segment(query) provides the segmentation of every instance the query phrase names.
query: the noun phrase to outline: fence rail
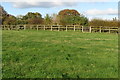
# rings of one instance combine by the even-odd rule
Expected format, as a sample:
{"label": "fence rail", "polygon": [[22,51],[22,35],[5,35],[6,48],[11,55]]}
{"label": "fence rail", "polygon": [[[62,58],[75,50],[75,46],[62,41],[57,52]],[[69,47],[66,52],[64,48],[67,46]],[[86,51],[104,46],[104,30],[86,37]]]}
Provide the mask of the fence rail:
{"label": "fence rail", "polygon": [[44,30],[59,31],[66,31],[71,30],[76,31],[87,32],[91,32],[89,33],[94,32],[101,32],[99,33],[103,32],[114,33],[118,33],[120,29],[117,27],[103,27],[101,26],[97,27],[91,26],[87,26],[73,25],[68,25],[64,26],[60,25],[0,25],[0,28],[3,30],[27,30],[31,29],[38,30]]}

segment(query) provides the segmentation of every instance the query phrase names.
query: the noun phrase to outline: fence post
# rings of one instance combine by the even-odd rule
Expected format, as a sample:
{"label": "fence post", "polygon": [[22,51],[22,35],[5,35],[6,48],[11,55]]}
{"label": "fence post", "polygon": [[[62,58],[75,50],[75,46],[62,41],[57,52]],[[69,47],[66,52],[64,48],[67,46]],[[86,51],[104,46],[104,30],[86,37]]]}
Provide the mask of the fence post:
{"label": "fence post", "polygon": [[109,26],[109,32],[110,34],[110,29],[111,29]]}
{"label": "fence post", "polygon": [[4,24],[4,30],[6,30],[6,26]]}
{"label": "fence post", "polygon": [[91,34],[91,25],[89,31]]}
{"label": "fence post", "polygon": [[6,30],[6,25],[4,25],[4,30]]}
{"label": "fence post", "polygon": [[10,30],[10,25],[8,25],[8,30]]}
{"label": "fence post", "polygon": [[100,26],[100,34],[101,32],[101,27],[103,26]]}
{"label": "fence post", "polygon": [[6,27],[5,24],[3,29],[6,30]]}
{"label": "fence post", "polygon": [[4,30],[4,25],[0,25],[0,29],[3,30]]}
{"label": "fence post", "polygon": [[84,30],[83,29],[83,25],[82,28],[82,33]]}
{"label": "fence post", "polygon": [[32,26],[34,25],[30,25],[30,29],[32,29]]}
{"label": "fence post", "polygon": [[66,32],[67,30],[67,24],[66,26]]}
{"label": "fence post", "polygon": [[52,24],[51,26],[51,32],[52,30]]}
{"label": "fence post", "polygon": [[12,25],[10,25],[10,30],[12,30],[12,26],[11,28]]}
{"label": "fence post", "polygon": [[3,30],[4,30],[4,25],[0,25],[0,29]]}
{"label": "fence post", "polygon": [[9,25],[9,30],[11,30],[11,25]]}
{"label": "fence post", "polygon": [[74,26],[74,32],[75,30],[75,24]]}
{"label": "fence post", "polygon": [[60,27],[58,24],[58,32],[60,28]]}
{"label": "fence post", "polygon": [[4,26],[2,25],[0,25],[0,30],[4,30]]}
{"label": "fence post", "polygon": [[17,24],[16,26],[16,31],[17,29]]}
{"label": "fence post", "polygon": [[44,31],[45,29],[45,24],[44,26]]}
{"label": "fence post", "polygon": [[119,26],[117,32],[118,30],[118,34],[120,34],[120,29]]}
{"label": "fence post", "polygon": [[29,25],[30,27],[31,30],[31,25]]}
{"label": "fence post", "polygon": [[10,25],[10,30],[12,30],[12,26],[14,25]]}
{"label": "fence post", "polygon": [[38,24],[37,26],[37,32],[38,30]]}
{"label": "fence post", "polygon": [[24,25],[24,30],[26,30],[26,25]]}
{"label": "fence post", "polygon": [[18,25],[16,25],[16,30],[18,30]]}

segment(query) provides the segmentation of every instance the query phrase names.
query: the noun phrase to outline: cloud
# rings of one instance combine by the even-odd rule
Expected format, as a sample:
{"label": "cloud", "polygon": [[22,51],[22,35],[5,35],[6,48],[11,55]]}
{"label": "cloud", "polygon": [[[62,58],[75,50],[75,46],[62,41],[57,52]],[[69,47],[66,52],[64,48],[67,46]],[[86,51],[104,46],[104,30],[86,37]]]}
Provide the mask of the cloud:
{"label": "cloud", "polygon": [[[52,1],[59,2],[118,2],[120,0],[29,0],[29,2],[34,2],[32,1],[37,2],[54,2]],[[25,0],[0,0],[2,2],[25,2]],[[26,0],[26,1],[27,1],[28,0]]]}
{"label": "cloud", "polygon": [[35,7],[48,8],[60,6],[73,6],[77,4],[76,2],[13,2],[13,7],[18,8],[31,8]]}
{"label": "cloud", "polygon": [[88,10],[84,13],[87,15],[118,15],[118,10],[116,9],[108,8],[110,9],[102,10],[94,9]]}

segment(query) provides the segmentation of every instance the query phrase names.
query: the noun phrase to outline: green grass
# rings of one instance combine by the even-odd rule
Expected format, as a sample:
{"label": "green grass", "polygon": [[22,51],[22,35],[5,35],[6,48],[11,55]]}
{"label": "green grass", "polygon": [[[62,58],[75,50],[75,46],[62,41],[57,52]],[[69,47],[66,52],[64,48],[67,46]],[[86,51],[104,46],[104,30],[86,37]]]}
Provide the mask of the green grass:
{"label": "green grass", "polygon": [[117,78],[118,76],[118,38],[117,34],[96,33],[85,33],[70,31],[67,32],[63,31],[38,31],[30,30],[28,31],[3,31],[3,41],[2,45],[3,49],[2,57],[3,63],[2,65],[3,69],[3,78],[15,78],[13,77],[22,78]]}

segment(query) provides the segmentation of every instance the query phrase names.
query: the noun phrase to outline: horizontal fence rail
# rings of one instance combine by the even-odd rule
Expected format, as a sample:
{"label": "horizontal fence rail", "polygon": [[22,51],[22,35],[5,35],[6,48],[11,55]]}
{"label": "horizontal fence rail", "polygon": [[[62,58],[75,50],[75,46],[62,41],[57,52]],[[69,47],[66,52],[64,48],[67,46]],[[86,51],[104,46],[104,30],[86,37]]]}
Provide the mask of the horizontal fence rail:
{"label": "horizontal fence rail", "polygon": [[38,30],[44,30],[59,31],[66,31],[70,30],[84,32],[91,32],[89,33],[94,32],[101,32],[99,33],[103,32],[114,33],[118,33],[120,30],[118,27],[107,27],[103,26],[105,27],[101,26],[97,27],[92,26],[88,26],[74,25],[64,25],[66,26],[60,25],[0,25],[0,28],[3,30],[31,30],[29,29]]}

